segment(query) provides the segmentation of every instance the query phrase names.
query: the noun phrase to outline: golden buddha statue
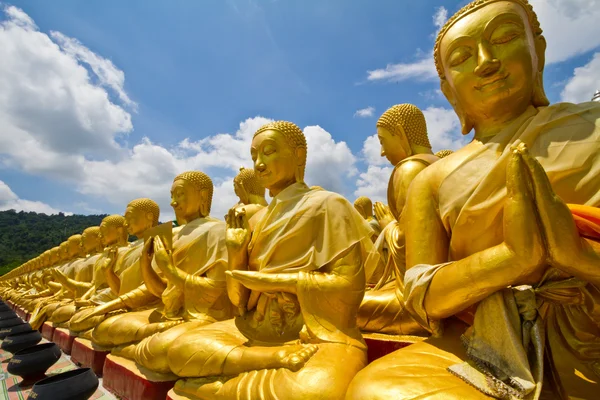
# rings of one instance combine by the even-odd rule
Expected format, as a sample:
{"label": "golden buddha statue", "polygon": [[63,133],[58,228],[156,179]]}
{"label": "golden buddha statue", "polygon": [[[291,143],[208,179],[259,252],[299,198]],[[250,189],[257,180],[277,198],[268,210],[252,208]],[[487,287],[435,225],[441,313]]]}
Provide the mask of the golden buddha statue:
{"label": "golden buddha statue", "polygon": [[386,157],[394,167],[388,185],[388,208],[380,203],[375,203],[375,213],[383,229],[375,245],[382,256],[383,263],[371,262],[374,258],[365,265],[368,283],[375,284],[373,288],[367,290],[359,311],[358,324],[362,331],[400,335],[408,335],[425,334],[423,327],[416,323],[409,323],[412,319],[405,309],[403,291],[404,287],[405,259],[404,231],[402,217],[409,187],[416,176],[438,159],[432,152],[427,133],[427,127],[424,115],[419,108],[411,104],[400,104],[392,107],[383,113],[377,123],[377,130],[382,149],[380,154]]}
{"label": "golden buddha statue", "polygon": [[[110,215],[102,219],[99,229],[99,238],[102,246],[106,249],[95,258],[94,265],[90,262],[83,264],[87,269],[85,274],[80,274],[74,280],[65,276],[62,280],[63,284],[75,293],[73,301],[58,308],[52,315],[51,319],[55,327],[67,327],[70,319],[75,313],[78,307],[90,305],[89,299],[99,290],[107,288],[107,284],[103,264],[107,258],[113,247],[120,248],[124,247],[127,243],[128,235],[125,225],[125,217],[118,215]],[[91,275],[89,272],[91,268]]]}
{"label": "golden buddha statue", "polygon": [[433,337],[376,360],[357,375],[349,389],[347,399],[432,398],[549,398],[596,399],[599,393],[600,365],[599,267],[600,263],[600,179],[600,104],[591,102],[579,104],[561,103],[549,106],[542,86],[546,44],[535,12],[526,0],[475,0],[456,13],[440,31],[433,52],[443,92],[460,118],[463,134],[475,129],[474,141],[426,169],[413,181],[405,211],[407,273],[405,277],[406,306],[415,320],[435,333]]}
{"label": "golden buddha statue", "polygon": [[237,318],[189,330],[171,343],[167,353],[168,368],[177,376],[189,378],[176,383],[172,397],[191,399],[238,399],[241,393],[246,398],[277,399],[342,398],[353,375],[366,365],[366,347],[356,324],[356,314],[364,292],[365,282],[362,266],[367,253],[372,247],[370,227],[344,198],[332,192],[310,189],[304,182],[307,148],[303,132],[291,122],[278,121],[263,126],[253,136],[251,151],[255,171],[261,184],[274,196],[269,206],[255,215],[256,222],[252,231],[244,210],[231,209],[227,215],[228,283],[229,298],[239,311]]}
{"label": "golden buddha statue", "polygon": [[[30,324],[34,329],[38,329],[47,319],[54,323],[67,322],[64,320],[56,320],[53,316],[54,312],[60,307],[69,303],[74,299],[85,293],[85,288],[78,286],[76,282],[83,282],[91,280],[93,273],[93,266],[100,256],[100,251],[102,251],[102,243],[100,237],[100,228],[97,226],[86,228],[79,237],[79,257],[74,261],[65,263],[52,270],[55,281],[62,286],[61,290],[49,298],[42,301],[37,305],[31,317]],[[74,235],[68,239],[69,245],[75,247],[75,242],[79,236]]]}
{"label": "golden buddha statue", "polygon": [[253,169],[245,168],[241,167],[238,174],[233,180],[234,190],[240,201],[233,207],[236,209],[244,209],[248,218],[248,219],[268,205],[265,198],[265,188],[262,187]]}
{"label": "golden buddha statue", "polygon": [[356,199],[354,203],[354,207],[369,224],[374,232],[372,239],[374,243],[381,232],[381,227],[378,221],[373,214],[373,205],[371,199],[365,196],[361,196]]}
{"label": "golden buddha statue", "polygon": [[[232,307],[226,294],[225,273],[227,266],[227,252],[225,244],[225,223],[209,216],[212,201],[213,183],[207,175],[198,171],[189,171],[179,175],[174,179],[171,191],[171,201],[179,226],[173,230],[173,250],[166,250],[162,241],[151,238],[147,240],[141,255],[140,266],[147,290],[154,295],[153,300],[140,309],[113,316],[100,323],[92,332],[92,341],[96,347],[111,349],[113,354],[133,359],[136,349],[135,344],[148,337],[138,348],[140,363],[151,369],[157,369],[156,364],[160,362],[162,349],[175,338],[180,327],[195,327],[232,317]],[[162,273],[157,273],[153,265]],[[152,355],[146,359],[147,352]]]}
{"label": "golden buddha statue", "polygon": [[124,225],[129,235],[135,236],[139,239],[122,247],[113,246],[109,248],[101,265],[107,283],[110,290],[98,290],[89,299],[89,303],[80,299],[78,303],[81,308],[73,316],[68,323],[71,334],[90,340],[92,329],[113,313],[118,313],[147,306],[158,299],[149,291],[144,284],[140,264],[140,259],[144,243],[144,236],[147,231],[158,225],[160,212],[158,204],[149,198],[140,198],[132,201],[127,205],[124,216]]}

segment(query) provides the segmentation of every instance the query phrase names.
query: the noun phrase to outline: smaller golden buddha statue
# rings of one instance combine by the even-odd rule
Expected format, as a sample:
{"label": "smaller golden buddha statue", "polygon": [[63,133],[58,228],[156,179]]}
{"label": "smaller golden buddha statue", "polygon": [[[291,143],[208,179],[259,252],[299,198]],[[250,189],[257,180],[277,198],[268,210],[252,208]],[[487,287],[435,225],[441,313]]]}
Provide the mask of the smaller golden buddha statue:
{"label": "smaller golden buddha statue", "polygon": [[369,224],[374,232],[372,239],[374,243],[381,232],[381,227],[378,221],[373,214],[373,205],[371,199],[365,196],[361,196],[356,199],[354,203],[354,207]]}
{"label": "smaller golden buddha statue", "polygon": [[110,290],[98,290],[89,300],[91,305],[81,302],[81,309],[77,311],[69,321],[69,327],[71,334],[91,340],[92,330],[112,313],[119,313],[148,306],[156,303],[157,299],[145,286],[140,265],[140,259],[142,252],[145,232],[158,225],[160,209],[157,203],[147,198],[140,198],[131,201],[126,208],[124,216],[124,225],[129,235],[135,236],[139,239],[121,247],[110,247],[101,265],[107,283]]}
{"label": "smaller golden buddha statue", "polygon": [[240,210],[244,209],[249,219],[255,214],[266,206],[267,204],[265,197],[265,189],[258,180],[253,169],[245,168],[241,167],[238,174],[233,180],[234,190],[240,201],[233,207]]}
{"label": "smaller golden buddha statue", "polygon": [[[365,265],[368,283],[375,284],[373,289],[367,290],[359,311],[358,323],[363,332],[373,332],[400,335],[410,335],[426,333],[420,325],[414,322],[405,310],[403,292],[404,287],[405,259],[404,233],[402,215],[410,184],[418,174],[438,159],[432,152],[428,137],[425,117],[419,108],[411,104],[400,104],[392,107],[383,113],[377,123],[377,130],[382,149],[381,155],[386,157],[394,167],[388,186],[388,208],[380,203],[375,203],[375,212],[383,230],[375,244],[383,259],[384,263],[370,262]],[[377,261],[376,257],[369,260]]]}
{"label": "smaller golden buddha statue", "polygon": [[[135,360],[148,369],[158,372],[167,372],[166,350],[169,344],[176,340],[178,336],[194,328],[233,317],[233,308],[227,296],[225,277],[227,266],[227,249],[225,245],[225,223],[209,216],[212,203],[213,185],[209,177],[200,171],[187,171],[175,177],[171,190],[171,201],[179,226],[173,229],[172,251],[165,248],[165,244],[160,237],[149,238],[142,253],[141,266],[146,286],[161,302],[146,310],[130,312],[108,318],[96,327],[92,333],[93,343],[106,348],[113,348],[111,353]],[[151,266],[154,262],[160,274]]]}
{"label": "smaller golden buddha statue", "polygon": [[304,183],[307,149],[304,133],[293,122],[277,121],[261,127],[254,135],[251,147],[251,154],[258,179],[274,198],[269,205],[254,216],[256,221],[252,230],[244,210],[231,209],[227,215],[228,293],[239,314],[235,319],[190,329],[170,344],[166,352],[168,368],[177,376],[189,378],[177,382],[174,393],[187,399],[238,399],[242,392],[246,398],[276,399],[306,399],[311,398],[342,399],[353,375],[366,365],[366,348],[356,324],[356,314],[365,289],[363,265],[367,253],[372,246],[370,227],[342,196],[328,191],[311,189]]}

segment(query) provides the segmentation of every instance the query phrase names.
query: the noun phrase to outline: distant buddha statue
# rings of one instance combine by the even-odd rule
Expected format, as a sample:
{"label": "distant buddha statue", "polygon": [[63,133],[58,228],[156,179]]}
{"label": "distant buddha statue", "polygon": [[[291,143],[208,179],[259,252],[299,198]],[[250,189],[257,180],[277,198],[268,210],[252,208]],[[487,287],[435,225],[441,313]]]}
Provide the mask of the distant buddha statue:
{"label": "distant buddha statue", "polygon": [[253,169],[243,168],[242,166],[237,176],[233,179],[234,191],[240,200],[234,207],[237,209],[244,209],[249,219],[260,210],[267,206],[267,203],[265,199],[265,188],[262,187]]}
{"label": "distant buddha statue", "polygon": [[428,137],[425,118],[420,109],[411,104],[400,104],[392,107],[383,113],[377,123],[377,131],[382,150],[381,155],[386,157],[394,167],[388,185],[388,208],[380,203],[375,203],[375,211],[383,229],[375,245],[383,257],[383,264],[365,264],[368,282],[375,285],[374,289],[367,290],[359,311],[358,320],[359,327],[365,332],[371,332],[391,334],[423,334],[427,332],[417,323],[410,323],[411,318],[405,309],[403,292],[404,288],[405,256],[403,212],[407,197],[409,186],[417,175],[438,159],[432,152]]}
{"label": "distant buddha statue", "polygon": [[241,397],[256,399],[307,399],[311,398],[342,399],[353,375],[366,365],[366,348],[356,324],[356,313],[364,292],[365,282],[362,264],[372,245],[370,238],[372,230],[347,200],[335,193],[309,188],[304,182],[307,148],[303,132],[291,122],[278,121],[263,126],[254,135],[251,147],[254,169],[261,183],[274,197],[269,205],[254,216],[256,222],[252,231],[243,210],[231,209],[227,215],[228,281],[229,297],[238,310],[238,318],[189,330],[169,345],[166,364],[174,375],[189,378],[177,382],[173,395],[189,399],[237,399]]}
{"label": "distant buddha statue", "polygon": [[77,310],[77,303],[81,304],[87,304],[87,300],[99,290],[107,287],[103,264],[109,255],[113,247],[120,248],[127,244],[128,233],[125,227],[125,220],[123,216],[117,215],[110,215],[102,219],[99,229],[99,238],[102,245],[105,249],[96,259],[93,265],[89,263],[84,264],[87,269],[86,274],[80,274],[79,280],[61,276],[60,282],[71,290],[74,294],[74,299],[69,303],[58,308],[52,315],[51,319],[55,327],[59,327],[68,326],[68,322]]}
{"label": "distant buddha statue", "polygon": [[443,149],[445,150],[441,150],[435,153],[435,156],[441,159],[442,158],[444,158],[452,154],[453,152],[454,151],[447,149]]}
{"label": "distant buddha statue", "polygon": [[[209,177],[200,171],[188,171],[175,177],[171,190],[171,201],[179,226],[173,230],[173,250],[168,252],[162,240],[148,240],[141,256],[141,269],[147,289],[156,296],[157,302],[139,311],[135,310],[108,318],[97,326],[92,333],[92,341],[97,346],[112,349],[114,354],[132,358],[136,349],[133,345],[148,337],[139,347],[139,362],[151,369],[157,369],[154,362],[159,362],[165,346],[178,336],[178,331],[230,318],[233,310],[226,293],[225,272],[227,268],[227,250],[225,244],[225,223],[209,216],[212,203],[213,185]],[[160,274],[151,266],[154,262]]]}
{"label": "distant buddha statue", "polygon": [[369,224],[374,232],[371,240],[375,241],[381,232],[381,227],[378,221],[373,214],[373,205],[371,199],[365,196],[361,196],[356,199],[354,203],[354,207]]}
{"label": "distant buddha statue", "polygon": [[129,235],[139,237],[136,241],[120,247],[113,246],[109,248],[106,256],[100,266],[105,276],[106,282],[110,290],[97,290],[89,299],[89,303],[80,299],[79,303],[81,307],[69,321],[69,328],[72,334],[87,339],[91,339],[91,331],[111,313],[141,308],[155,303],[157,299],[146,287],[143,280],[140,262],[144,241],[144,233],[158,225],[160,210],[158,204],[149,198],[140,198],[132,201],[127,205],[124,216],[124,225]]}
{"label": "distant buddha statue", "polygon": [[357,375],[349,389],[347,399],[433,398],[598,399],[600,374],[600,188],[600,104],[592,102],[579,104],[561,103],[549,106],[542,86],[546,44],[535,11],[526,0],[475,0],[457,12],[440,30],[433,53],[443,92],[460,118],[463,134],[475,130],[474,141],[426,169],[413,181],[405,211],[406,252],[405,303],[414,319],[434,333],[433,337],[377,359]]}

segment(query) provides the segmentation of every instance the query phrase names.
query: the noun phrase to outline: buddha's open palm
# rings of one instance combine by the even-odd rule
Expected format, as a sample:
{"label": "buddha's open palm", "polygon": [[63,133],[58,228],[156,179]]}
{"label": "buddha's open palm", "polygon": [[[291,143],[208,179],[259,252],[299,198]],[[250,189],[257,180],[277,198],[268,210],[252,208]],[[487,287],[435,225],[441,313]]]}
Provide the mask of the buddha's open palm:
{"label": "buddha's open palm", "polygon": [[386,226],[395,219],[395,218],[391,212],[389,206],[386,205],[380,202],[376,202],[374,206],[374,210],[376,218],[383,229]]}
{"label": "buddha's open palm", "polygon": [[109,248],[107,254],[102,263],[102,268],[105,270],[111,268],[112,268],[116,261],[117,255],[117,249],[115,246],[111,246],[113,247]]}
{"label": "buddha's open palm", "polygon": [[237,252],[246,251],[251,237],[251,232],[245,210],[242,208],[239,212],[233,208],[231,208],[226,216],[227,229],[226,234],[226,246],[232,251]]}

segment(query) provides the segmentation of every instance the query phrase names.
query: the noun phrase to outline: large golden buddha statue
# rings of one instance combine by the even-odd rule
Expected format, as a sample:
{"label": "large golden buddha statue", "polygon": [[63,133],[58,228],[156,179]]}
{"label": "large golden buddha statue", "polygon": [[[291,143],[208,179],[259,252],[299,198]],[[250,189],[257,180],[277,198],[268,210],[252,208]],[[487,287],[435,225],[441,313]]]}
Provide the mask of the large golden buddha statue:
{"label": "large golden buddha statue", "polygon": [[[213,183],[207,175],[198,171],[188,171],[175,177],[171,190],[171,201],[179,226],[173,230],[173,250],[166,249],[161,239],[148,239],[141,256],[141,271],[147,288],[157,300],[144,309],[110,317],[98,325],[91,334],[94,345],[114,349],[112,353],[133,359],[134,351],[139,351],[136,358],[143,365],[156,370],[166,346],[178,337],[177,332],[218,321],[231,318],[233,310],[226,293],[225,272],[227,268],[227,250],[225,244],[225,223],[209,216],[212,203]],[[137,349],[132,345],[147,337]],[[153,261],[160,274],[151,266]],[[158,335],[151,335],[165,331]]]}
{"label": "large golden buddha statue", "polygon": [[177,376],[191,378],[176,382],[173,396],[189,399],[238,399],[243,392],[243,398],[270,399],[306,399],[311,398],[342,399],[353,375],[366,365],[366,348],[356,324],[356,313],[364,292],[365,280],[362,266],[367,252],[372,246],[370,239],[372,231],[348,201],[338,194],[308,187],[304,182],[307,148],[303,132],[291,122],[278,121],[263,126],[254,134],[251,151],[255,171],[261,183],[273,197],[270,205],[252,217],[256,220],[252,231],[244,210],[231,209],[227,216],[228,280],[229,298],[239,311],[238,318],[189,330],[170,345],[167,352],[167,366]]}
{"label": "large golden buddha statue", "polygon": [[417,175],[438,159],[432,152],[428,137],[425,117],[419,108],[411,104],[400,104],[392,107],[383,113],[377,123],[377,131],[381,146],[381,155],[386,157],[394,167],[388,185],[388,208],[380,203],[375,203],[375,211],[383,229],[375,245],[382,256],[383,263],[373,263],[374,257],[365,265],[368,283],[375,284],[374,288],[367,290],[359,311],[358,320],[359,327],[364,331],[391,334],[422,334],[426,333],[420,325],[411,323],[412,319],[405,309],[403,292],[404,288],[405,258],[404,230],[403,213],[409,187]]}
{"label": "large golden buddha statue", "polygon": [[95,294],[90,297],[88,301],[80,299],[77,304],[81,307],[69,321],[69,328],[72,334],[87,339],[91,339],[91,330],[113,312],[122,312],[148,306],[157,300],[155,296],[149,292],[144,284],[140,264],[140,257],[143,249],[145,232],[158,225],[160,212],[158,204],[149,198],[140,198],[132,201],[127,205],[124,216],[124,225],[129,235],[135,236],[139,239],[121,247],[111,246],[100,266],[104,274],[110,290],[96,290]]}
{"label": "large golden buddha statue", "polygon": [[599,393],[600,367],[600,243],[600,178],[600,104],[591,102],[579,104],[562,103],[548,106],[542,80],[546,43],[536,15],[526,0],[476,0],[457,12],[440,31],[436,42],[434,55],[442,90],[460,118],[463,134],[475,129],[474,141],[426,169],[413,181],[405,211],[407,270],[405,277],[406,306],[417,321],[435,333],[433,337],[376,360],[357,375],[348,392],[348,399],[433,398],[551,398],[596,399]]}
{"label": "large golden buddha statue", "polygon": [[64,327],[68,326],[68,322],[77,310],[77,306],[80,306],[89,304],[89,298],[98,291],[107,287],[106,278],[103,268],[103,264],[111,252],[113,247],[120,248],[124,247],[127,243],[128,234],[125,225],[125,220],[123,216],[117,215],[110,215],[102,219],[99,229],[99,238],[105,250],[95,258],[94,265],[90,262],[83,264],[87,269],[86,273],[81,273],[74,279],[69,278],[61,274],[60,278],[60,282],[71,290],[74,294],[73,300],[69,303],[58,308],[52,315],[51,319],[55,327]]}
{"label": "large golden buddha statue", "polygon": [[363,196],[359,196],[354,202],[354,207],[369,224],[374,232],[372,239],[375,242],[381,232],[381,227],[378,221],[373,214],[373,204],[370,198]]}

